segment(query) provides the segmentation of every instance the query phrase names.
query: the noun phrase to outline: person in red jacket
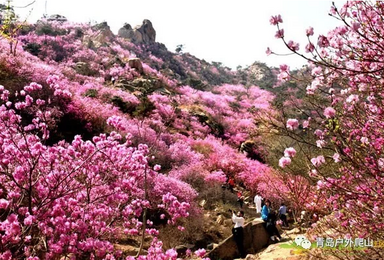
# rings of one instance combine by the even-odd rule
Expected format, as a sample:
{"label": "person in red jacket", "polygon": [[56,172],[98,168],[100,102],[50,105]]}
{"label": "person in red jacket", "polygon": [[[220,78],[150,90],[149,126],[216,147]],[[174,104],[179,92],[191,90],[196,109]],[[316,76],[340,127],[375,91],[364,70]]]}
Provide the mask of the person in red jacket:
{"label": "person in red jacket", "polygon": [[234,192],[235,182],[233,178],[231,176],[228,181],[229,188],[232,193]]}

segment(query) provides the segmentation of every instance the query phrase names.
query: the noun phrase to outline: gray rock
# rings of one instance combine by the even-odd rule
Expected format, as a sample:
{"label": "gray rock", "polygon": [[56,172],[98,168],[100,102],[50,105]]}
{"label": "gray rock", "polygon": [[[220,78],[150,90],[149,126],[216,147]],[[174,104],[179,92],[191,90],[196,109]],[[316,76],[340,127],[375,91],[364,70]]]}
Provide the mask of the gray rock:
{"label": "gray rock", "polygon": [[153,27],[151,22],[149,20],[145,19],[142,24],[132,29],[130,25],[126,23],[123,27],[119,29],[118,34],[119,36],[127,39],[134,43],[139,44],[145,44],[154,43],[156,40],[156,32]]}
{"label": "gray rock", "polygon": [[114,35],[106,21],[95,25],[92,28],[97,31],[92,35],[87,35],[83,37],[83,44],[93,49],[96,48],[96,49],[102,46],[106,46],[111,42],[114,37]]}
{"label": "gray rock", "polygon": [[66,22],[67,20],[68,19],[64,16],[57,14],[53,14],[55,15],[51,15],[47,17],[47,21],[53,21],[62,22]]}
{"label": "gray rock", "polygon": [[126,23],[123,27],[119,29],[118,34],[121,37],[128,39],[133,39],[135,37],[134,32],[131,26],[132,25],[130,25]]}

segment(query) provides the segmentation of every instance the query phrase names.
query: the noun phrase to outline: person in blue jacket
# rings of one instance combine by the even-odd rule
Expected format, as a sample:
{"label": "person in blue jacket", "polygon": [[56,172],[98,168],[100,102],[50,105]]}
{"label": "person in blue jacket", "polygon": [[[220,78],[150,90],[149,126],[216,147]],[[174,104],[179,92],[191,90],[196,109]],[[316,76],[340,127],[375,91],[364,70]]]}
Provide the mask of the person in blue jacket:
{"label": "person in blue jacket", "polygon": [[266,204],[262,207],[261,216],[264,221],[267,222],[269,213],[270,213],[270,206],[271,202],[268,200],[266,200],[265,203]]}
{"label": "person in blue jacket", "polygon": [[275,213],[271,211],[270,207],[271,203],[269,200],[266,200],[265,204],[262,209],[261,216],[263,220],[266,224],[265,226],[267,231],[270,236],[272,241],[274,242],[279,241],[281,240],[281,236],[279,233],[279,232],[276,227],[276,215]]}

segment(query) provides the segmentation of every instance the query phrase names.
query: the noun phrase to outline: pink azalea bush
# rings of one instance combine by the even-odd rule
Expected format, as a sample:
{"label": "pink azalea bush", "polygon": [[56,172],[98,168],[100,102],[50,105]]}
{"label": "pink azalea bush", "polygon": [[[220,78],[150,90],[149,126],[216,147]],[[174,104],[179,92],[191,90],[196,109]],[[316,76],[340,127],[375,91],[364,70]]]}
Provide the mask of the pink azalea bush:
{"label": "pink azalea bush", "polygon": [[[311,121],[311,127],[317,129],[314,137],[309,135],[301,141],[315,142],[320,149],[310,157],[311,167],[310,175],[317,181],[317,192],[312,196],[316,198],[321,196],[325,197],[324,208],[329,214],[320,225],[315,226],[313,236],[322,235],[323,229],[332,229],[336,236],[357,237],[368,237],[373,240],[380,240],[383,236],[383,193],[384,189],[381,163],[383,156],[383,134],[381,130],[383,126],[382,78],[383,62],[382,48],[383,14],[383,2],[349,1],[339,9],[334,5],[331,10],[331,15],[342,21],[340,25],[327,34],[321,35],[316,39],[312,39],[313,29],[306,32],[309,43],[307,48],[308,54],[298,54],[310,62],[309,66],[312,70],[313,81],[308,85],[307,91],[308,97],[312,103],[312,112],[308,109],[303,112],[316,116],[316,120]],[[384,258],[383,252],[374,248],[370,248],[365,251],[358,251],[354,257],[368,259]],[[287,125],[292,131],[295,127],[292,121]],[[288,46],[288,42],[282,38],[285,45],[294,52],[299,53]],[[282,30],[281,23],[274,22],[278,27],[278,31]],[[314,111],[313,103],[317,105],[318,111]]]}
{"label": "pink azalea bush", "polygon": [[[142,225],[139,218],[145,208],[159,207],[167,211],[169,215],[170,222],[174,223],[178,218],[188,216],[189,201],[193,200],[194,191],[187,186],[179,194],[185,195],[184,200],[179,201],[170,191],[159,188],[152,190],[157,194],[148,201],[144,196],[144,175],[148,176],[146,181],[160,184],[168,182],[167,186],[175,182],[148,168],[148,147],[140,144],[137,148],[131,147],[128,135],[125,142],[121,142],[122,136],[116,132],[112,132],[108,135],[103,134],[85,142],[79,135],[70,143],[62,142],[50,147],[43,144],[49,137],[46,114],[38,100],[34,101],[29,94],[20,95],[20,101],[8,101],[9,92],[1,85],[0,94],[3,103],[0,108],[0,125],[3,130],[1,134],[0,177],[1,181],[0,190],[2,219],[0,223],[2,257],[11,257],[15,258],[34,257],[38,259],[55,259],[60,256],[73,256],[100,259],[110,254],[120,255],[114,248],[113,242],[124,235],[137,235]],[[37,111],[34,118],[26,124],[16,112],[26,109],[34,110],[35,107]],[[30,94],[39,89],[39,85],[33,83],[24,88]],[[148,235],[154,236],[158,233],[153,228],[147,230]],[[175,186],[181,188],[180,183]],[[9,108],[14,106],[16,110]]]}

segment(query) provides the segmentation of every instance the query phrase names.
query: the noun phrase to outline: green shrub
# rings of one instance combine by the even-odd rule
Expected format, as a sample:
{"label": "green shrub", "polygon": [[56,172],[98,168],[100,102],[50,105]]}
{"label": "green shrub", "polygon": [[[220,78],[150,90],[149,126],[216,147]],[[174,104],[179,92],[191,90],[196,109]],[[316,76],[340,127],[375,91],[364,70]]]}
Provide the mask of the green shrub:
{"label": "green shrub", "polygon": [[150,115],[150,114],[155,108],[154,104],[146,97],[146,96],[142,98],[140,104],[138,105],[133,113],[133,116],[138,117],[146,117]]}
{"label": "green shrub", "polygon": [[87,90],[84,95],[84,96],[88,97],[95,98],[98,96],[98,90],[96,89],[87,89]]}
{"label": "green shrub", "polygon": [[128,102],[126,102],[119,96],[114,96],[111,98],[111,102],[117,107],[124,113],[128,113],[130,114],[135,110],[135,106]]}
{"label": "green shrub", "polygon": [[30,53],[35,56],[38,56],[39,52],[40,54],[41,49],[41,45],[37,43],[28,43],[24,48],[24,50],[28,51]]}
{"label": "green shrub", "polygon": [[36,34],[40,36],[43,35],[47,35],[54,36],[63,35],[67,34],[67,31],[64,29],[60,29],[52,27],[52,25],[48,23],[41,23],[36,29]]}

